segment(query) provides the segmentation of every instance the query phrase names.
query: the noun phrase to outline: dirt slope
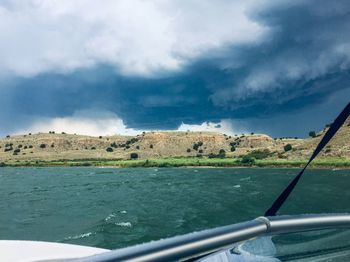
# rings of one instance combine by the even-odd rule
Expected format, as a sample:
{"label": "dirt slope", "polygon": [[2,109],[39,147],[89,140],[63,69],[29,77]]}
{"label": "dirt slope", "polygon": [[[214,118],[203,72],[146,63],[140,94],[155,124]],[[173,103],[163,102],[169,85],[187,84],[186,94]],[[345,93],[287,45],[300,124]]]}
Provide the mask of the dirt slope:
{"label": "dirt slope", "polygon": [[[326,130],[321,130],[316,138],[300,139],[275,139],[263,134],[228,136],[224,134],[205,132],[150,132],[141,134],[137,136],[119,136],[97,137],[68,134],[43,133],[12,136],[0,139],[0,162],[8,161],[78,159],[130,159],[132,153],[137,153],[137,158],[158,158],[182,156],[217,155],[225,151],[226,157],[237,157],[255,152],[264,152],[264,158],[304,159],[308,158]],[[349,118],[324,151],[321,157],[339,157],[350,158],[350,120]],[[289,143],[293,149],[286,152],[284,148]]]}

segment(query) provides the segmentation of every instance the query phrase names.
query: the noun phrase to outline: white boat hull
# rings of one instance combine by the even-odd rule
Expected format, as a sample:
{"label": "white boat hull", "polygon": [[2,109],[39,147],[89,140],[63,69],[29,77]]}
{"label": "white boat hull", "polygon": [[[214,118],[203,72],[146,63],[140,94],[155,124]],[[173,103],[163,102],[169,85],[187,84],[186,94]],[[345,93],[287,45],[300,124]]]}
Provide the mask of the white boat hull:
{"label": "white boat hull", "polygon": [[110,250],[105,249],[83,246],[69,244],[35,241],[9,240],[0,240],[0,262],[22,262],[37,261],[59,259],[63,259],[78,258],[99,254]]}

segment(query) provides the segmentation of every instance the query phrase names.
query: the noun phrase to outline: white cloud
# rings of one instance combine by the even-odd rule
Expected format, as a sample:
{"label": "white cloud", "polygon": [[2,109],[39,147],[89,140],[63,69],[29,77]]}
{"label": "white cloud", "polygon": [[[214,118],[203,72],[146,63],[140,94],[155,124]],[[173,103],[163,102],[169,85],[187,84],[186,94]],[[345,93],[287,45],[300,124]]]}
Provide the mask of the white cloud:
{"label": "white cloud", "polygon": [[178,70],[191,59],[195,58],[208,51],[229,44],[237,44],[255,41],[265,32],[265,28],[248,18],[247,12],[256,5],[256,1],[213,1],[205,0],[201,1],[191,0],[186,1],[140,0],[106,0],[102,2],[93,0],[14,0],[0,2],[0,73],[30,76],[49,71],[67,72],[101,63],[111,64],[123,74],[153,76],[160,72]]}
{"label": "white cloud", "polygon": [[15,132],[17,134],[33,133],[54,131],[59,133],[64,132],[72,134],[75,133],[83,135],[100,136],[113,135],[117,134],[126,135],[134,135],[138,134],[142,132],[141,130],[136,130],[131,128],[127,128],[122,119],[113,113],[90,110],[86,110],[77,112],[71,116],[64,117],[46,118],[40,118],[35,120],[28,128],[24,129],[20,129]]}
{"label": "white cloud", "polygon": [[42,132],[47,133],[50,131],[54,131],[58,133],[64,132],[72,134],[76,133],[76,134],[96,136],[117,135],[115,134],[124,135],[136,135],[141,133],[144,131],[180,131],[185,132],[189,131],[196,132],[217,132],[231,135],[245,132],[244,126],[243,122],[235,121],[228,119],[221,120],[220,122],[205,122],[201,124],[188,124],[182,123],[176,130],[145,130],[130,128],[126,126],[122,119],[113,113],[105,111],[100,111],[93,109],[76,111],[72,116],[48,118],[41,117],[36,119],[30,124],[28,128],[18,130],[13,133],[17,134],[36,133]]}

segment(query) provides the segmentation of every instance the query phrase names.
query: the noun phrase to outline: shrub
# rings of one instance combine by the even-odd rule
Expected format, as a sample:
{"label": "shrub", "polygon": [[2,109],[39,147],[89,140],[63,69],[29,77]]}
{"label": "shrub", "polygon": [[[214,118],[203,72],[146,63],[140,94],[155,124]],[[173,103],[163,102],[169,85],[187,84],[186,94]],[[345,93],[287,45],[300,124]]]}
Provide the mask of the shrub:
{"label": "shrub", "polygon": [[253,165],[255,163],[255,159],[252,157],[246,155],[245,157],[244,155],[240,161],[241,164],[246,165]]}
{"label": "shrub", "polygon": [[153,149],[153,144],[152,145],[151,143],[150,148]]}
{"label": "shrub", "polygon": [[316,132],[314,131],[310,131],[309,134],[309,136],[313,138],[316,137]]}
{"label": "shrub", "polygon": [[40,144],[40,148],[43,148],[41,149],[46,148],[46,144]]}
{"label": "shrub", "polygon": [[200,147],[203,145],[203,142],[201,141],[198,142],[193,144],[193,149],[197,151],[199,148]]}
{"label": "shrub", "polygon": [[25,149],[29,148],[25,145],[24,148]]}
{"label": "shrub", "polygon": [[224,149],[220,149],[219,152],[219,156],[225,157],[225,153],[226,154]]}
{"label": "shrub", "polygon": [[91,150],[96,150],[96,147],[91,147]]}
{"label": "shrub", "polygon": [[131,148],[130,147],[130,145],[128,144],[124,147],[127,149]]}
{"label": "shrub", "polygon": [[198,152],[202,154],[203,152],[203,150],[201,148]]}
{"label": "shrub", "polygon": [[117,142],[114,142],[109,145],[112,147],[117,148],[118,147],[116,143]]}
{"label": "shrub", "polygon": [[265,150],[255,150],[251,152],[248,154],[246,155],[250,157],[251,157],[255,159],[264,159],[270,156],[271,154],[271,152],[267,149],[263,149]]}
{"label": "shrub", "polygon": [[19,153],[20,151],[20,149],[18,148],[14,150],[14,153]]}
{"label": "shrub", "polygon": [[51,146],[51,148],[54,148],[54,143],[52,143]]}
{"label": "shrub", "polygon": [[12,151],[13,149],[13,147],[11,146],[9,147],[5,147],[4,152]]}
{"label": "shrub", "polygon": [[286,144],[284,147],[284,151],[286,152],[292,150],[292,145],[290,144]]}
{"label": "shrub", "polygon": [[107,149],[106,147],[106,151],[109,152],[113,152],[113,148],[112,147],[108,147]]}
{"label": "shrub", "polygon": [[132,138],[125,143],[129,144],[132,144],[138,141],[138,138]]}
{"label": "shrub", "polygon": [[138,146],[137,144],[136,149],[138,149],[139,151],[140,147],[139,144]]}
{"label": "shrub", "polygon": [[28,133],[28,135],[33,135],[30,133]]}
{"label": "shrub", "polygon": [[331,152],[331,150],[332,149],[328,148],[324,150],[326,151],[325,152],[326,154]]}
{"label": "shrub", "polygon": [[189,147],[186,151],[187,151],[188,154],[189,152],[190,154],[191,150]]}
{"label": "shrub", "polygon": [[67,133],[63,132],[61,132],[62,135],[63,133],[63,135]]}
{"label": "shrub", "polygon": [[7,135],[6,138],[10,138],[10,135]]}
{"label": "shrub", "polygon": [[221,149],[218,154],[210,153],[208,156],[208,158],[225,158],[225,150]]}
{"label": "shrub", "polygon": [[230,151],[233,152],[236,150],[235,146],[231,146],[231,147]]}
{"label": "shrub", "polygon": [[28,148],[33,148],[33,146],[31,145],[29,145]]}
{"label": "shrub", "polygon": [[138,154],[136,153],[131,153],[130,156],[131,159],[137,159],[138,158]]}
{"label": "shrub", "polygon": [[210,153],[208,156],[208,158],[216,158],[218,156],[212,153]]}
{"label": "shrub", "polygon": [[99,136],[99,139],[102,139],[102,136]]}

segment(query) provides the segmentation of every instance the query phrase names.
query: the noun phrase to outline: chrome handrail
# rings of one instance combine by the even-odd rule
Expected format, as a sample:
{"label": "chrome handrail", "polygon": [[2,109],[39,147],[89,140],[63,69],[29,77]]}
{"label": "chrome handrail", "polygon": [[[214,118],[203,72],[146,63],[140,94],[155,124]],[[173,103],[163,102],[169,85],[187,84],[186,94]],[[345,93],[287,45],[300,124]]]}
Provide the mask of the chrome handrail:
{"label": "chrome handrail", "polygon": [[337,228],[350,228],[350,214],[330,214],[310,215],[299,215],[268,217],[259,217],[250,221],[188,234],[151,242],[121,249],[114,250],[104,253],[74,260],[72,261],[87,262],[127,261],[167,261],[184,260],[208,254],[228,247],[238,242],[244,241],[258,236],[270,234],[271,235],[287,233],[292,233],[315,230],[319,230]]}

